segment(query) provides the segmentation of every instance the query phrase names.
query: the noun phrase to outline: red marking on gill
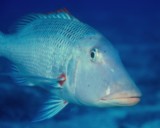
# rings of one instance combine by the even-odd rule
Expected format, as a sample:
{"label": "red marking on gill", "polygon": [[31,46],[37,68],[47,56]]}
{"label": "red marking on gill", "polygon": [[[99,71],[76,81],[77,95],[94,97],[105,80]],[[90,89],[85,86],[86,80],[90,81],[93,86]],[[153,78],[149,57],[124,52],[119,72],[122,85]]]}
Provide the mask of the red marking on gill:
{"label": "red marking on gill", "polygon": [[65,101],[64,100],[64,104],[67,104],[69,102]]}
{"label": "red marking on gill", "polygon": [[66,80],[66,75],[65,74],[61,74],[59,77],[59,80],[58,82],[62,87],[63,85]]}

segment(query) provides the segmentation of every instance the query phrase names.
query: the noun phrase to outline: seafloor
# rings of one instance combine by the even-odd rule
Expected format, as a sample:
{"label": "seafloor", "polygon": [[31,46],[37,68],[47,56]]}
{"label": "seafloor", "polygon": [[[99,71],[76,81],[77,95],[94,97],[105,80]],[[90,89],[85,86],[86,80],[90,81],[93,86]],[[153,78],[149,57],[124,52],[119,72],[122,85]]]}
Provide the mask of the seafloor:
{"label": "seafloor", "polygon": [[[13,80],[9,77],[0,77],[0,128],[159,128],[160,126],[160,10],[157,3],[151,2],[142,3],[144,2],[121,3],[117,1],[108,3],[105,1],[101,0],[94,3],[83,1],[77,3],[73,1],[61,3],[48,1],[42,2],[35,0],[34,2],[30,0],[21,2],[17,0],[13,1],[8,0],[4,1],[2,0],[0,6],[0,28],[3,32],[8,33],[9,26],[22,16],[34,12],[45,12],[54,10],[59,8],[66,7],[71,11],[71,13],[86,23],[87,23],[94,27],[104,34],[112,43],[118,51],[127,70],[142,92],[143,95],[139,104],[132,107],[125,107],[97,108],[86,107],[74,105],[69,105],[57,115],[51,119],[36,123],[30,122],[40,107],[40,104],[44,101],[47,94],[42,94],[42,90],[38,88],[23,87],[15,85]],[[0,71],[8,71],[10,64],[8,60],[1,58],[0,61],[1,62]]]}

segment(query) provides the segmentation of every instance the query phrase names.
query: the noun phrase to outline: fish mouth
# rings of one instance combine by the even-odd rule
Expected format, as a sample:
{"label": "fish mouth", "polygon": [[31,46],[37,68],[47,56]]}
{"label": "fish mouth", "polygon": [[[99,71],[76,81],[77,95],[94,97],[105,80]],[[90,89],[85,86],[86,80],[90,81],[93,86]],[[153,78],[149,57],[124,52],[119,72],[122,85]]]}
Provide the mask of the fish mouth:
{"label": "fish mouth", "polygon": [[125,97],[123,97],[117,98],[119,97],[115,98],[109,98],[106,96],[105,96],[101,98],[100,101],[102,103],[110,105],[119,106],[132,106],[136,104],[140,101],[140,96]]}

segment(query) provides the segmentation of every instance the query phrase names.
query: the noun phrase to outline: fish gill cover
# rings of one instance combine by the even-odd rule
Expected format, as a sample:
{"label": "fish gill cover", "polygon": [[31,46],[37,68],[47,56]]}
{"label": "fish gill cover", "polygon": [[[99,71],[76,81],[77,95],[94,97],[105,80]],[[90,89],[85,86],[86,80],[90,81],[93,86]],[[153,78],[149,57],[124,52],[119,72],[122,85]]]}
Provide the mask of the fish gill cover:
{"label": "fish gill cover", "polygon": [[[61,128],[65,127],[76,128],[84,127],[91,128],[103,128],[107,127],[112,128],[159,128],[160,124],[160,82],[159,78],[160,72],[160,52],[159,54],[160,46],[160,15],[159,3],[155,1],[136,1],[132,2],[128,1],[103,1],[105,0],[97,1],[56,1],[49,1],[29,0],[25,1],[13,0],[15,1],[2,0],[0,3],[0,30],[5,33],[10,33],[11,26],[22,16],[32,13],[46,13],[65,7],[75,16],[79,19],[87,23],[97,29],[111,41],[118,51],[127,70],[142,92],[143,95],[139,104],[133,107],[128,107],[118,108],[116,107],[99,109],[99,108],[86,107],[75,105],[69,105],[57,115],[50,119],[41,122],[33,123],[31,121],[44,101],[48,94],[40,88],[33,89],[28,87],[17,86],[15,81],[10,77],[6,76],[0,77],[1,82],[0,91],[0,127],[3,128],[39,128],[44,127],[49,128],[56,127]],[[10,61],[5,58],[0,58],[0,70],[2,73],[10,71],[12,66]]]}

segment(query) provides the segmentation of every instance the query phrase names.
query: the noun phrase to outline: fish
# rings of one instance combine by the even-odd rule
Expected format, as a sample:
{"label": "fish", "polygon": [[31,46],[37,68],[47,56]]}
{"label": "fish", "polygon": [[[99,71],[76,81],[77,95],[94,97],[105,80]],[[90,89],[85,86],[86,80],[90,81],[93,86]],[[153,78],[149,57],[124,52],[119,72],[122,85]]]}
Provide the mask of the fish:
{"label": "fish", "polygon": [[48,99],[44,104],[34,120],[32,121],[40,121],[51,118],[59,112],[70,103],[87,106],[101,107],[122,106],[131,106],[136,104],[140,101],[141,93],[136,85],[127,72],[122,63],[119,55],[117,51],[108,39],[105,37],[98,31],[92,27],[82,22],[66,11],[57,12],[46,14],[32,14],[22,19],[18,24],[16,28],[16,32],[11,34],[5,34],[0,31],[0,56],[9,59],[12,64],[12,71],[6,74],[13,77],[20,86],[40,87],[49,91],[49,95]]}

